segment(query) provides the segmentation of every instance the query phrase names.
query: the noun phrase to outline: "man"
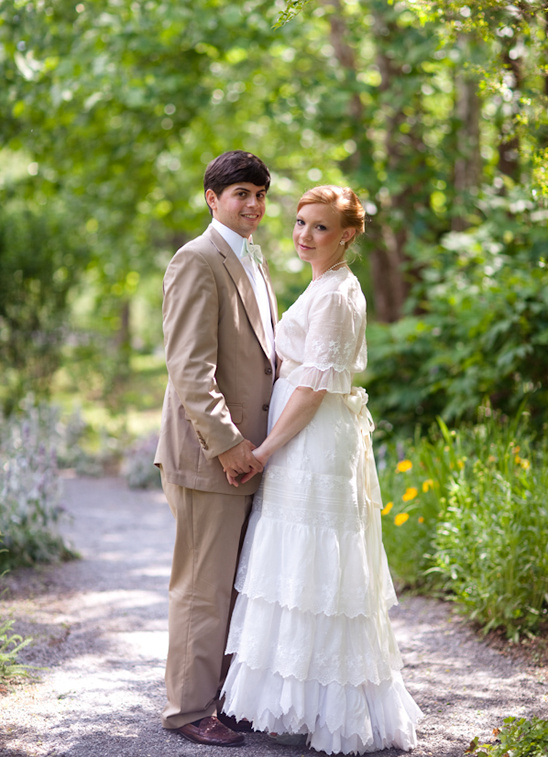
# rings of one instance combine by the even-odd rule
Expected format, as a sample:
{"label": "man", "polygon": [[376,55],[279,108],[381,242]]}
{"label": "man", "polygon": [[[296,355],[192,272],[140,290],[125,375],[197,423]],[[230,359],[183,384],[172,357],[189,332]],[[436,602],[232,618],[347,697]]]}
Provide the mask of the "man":
{"label": "man", "polygon": [[205,198],[214,219],[204,234],[179,249],[168,266],[164,280],[163,326],[168,377],[156,463],[160,468],[163,488],[177,525],[169,594],[169,645],[166,669],[167,704],[162,715],[163,726],[194,742],[218,746],[233,746],[243,743],[242,730],[250,730],[249,723],[238,723],[222,714],[217,717],[218,696],[228,665],[224,650],[234,597],[233,585],[241,543],[254,492],[259,485],[260,475],[238,486],[238,477],[253,470],[261,473],[262,467],[251,452],[266,437],[268,410],[275,369],[273,330],[276,319],[276,304],[265,263],[260,262],[260,248],[250,240],[265,213],[265,201],[270,182],[269,170],[258,157],[243,151],[230,151],[210,162],[204,176]]}

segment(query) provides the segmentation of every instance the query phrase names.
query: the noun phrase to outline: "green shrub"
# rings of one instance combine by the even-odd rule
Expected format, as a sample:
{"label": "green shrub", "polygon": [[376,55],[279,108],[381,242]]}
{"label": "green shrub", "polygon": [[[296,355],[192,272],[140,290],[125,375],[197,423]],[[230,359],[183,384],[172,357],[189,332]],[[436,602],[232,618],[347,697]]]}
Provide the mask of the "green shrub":
{"label": "green shrub", "polygon": [[515,187],[504,197],[484,191],[480,204],[485,214],[478,224],[463,232],[446,233],[435,245],[410,250],[413,270],[421,273],[406,303],[406,316],[394,324],[372,324],[368,325],[369,359],[367,388],[372,398],[374,417],[384,418],[399,430],[405,429],[411,433],[417,422],[427,429],[439,415],[447,422],[475,421],[477,410],[487,398],[492,407],[513,417],[525,400],[537,432],[548,420],[548,293],[546,268],[548,264],[548,209],[539,209],[520,187]]}
{"label": "green shrub", "polygon": [[523,718],[509,717],[504,720],[502,728],[492,731],[498,741],[494,744],[479,744],[479,737],[474,738],[465,754],[477,757],[524,757],[546,757],[548,753],[548,720],[534,717],[530,720]]}
{"label": "green shrub", "polygon": [[488,417],[480,424],[450,431],[440,419],[438,431],[405,446],[405,458],[379,472],[386,504],[383,511],[384,539],[391,567],[396,577],[412,588],[441,593],[450,598],[486,631],[500,627],[515,640],[523,633],[537,633],[548,616],[548,507],[545,496],[548,485],[548,451],[545,445],[533,445],[527,429],[526,415],[511,423],[496,417]]}
{"label": "green shrub", "polygon": [[65,544],[57,529],[60,520],[65,513],[60,504],[60,483],[56,462],[57,412],[46,406],[35,407],[28,399],[22,406],[21,412],[3,421],[0,434],[0,528],[5,548],[0,554],[0,571],[19,566],[70,558],[75,555]]}

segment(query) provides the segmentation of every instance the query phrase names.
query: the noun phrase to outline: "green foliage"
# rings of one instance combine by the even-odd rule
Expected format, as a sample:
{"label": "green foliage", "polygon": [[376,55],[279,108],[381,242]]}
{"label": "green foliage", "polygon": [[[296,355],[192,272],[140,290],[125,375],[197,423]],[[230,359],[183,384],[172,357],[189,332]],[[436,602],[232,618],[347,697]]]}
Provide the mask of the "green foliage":
{"label": "green foliage", "polygon": [[478,736],[473,739],[465,754],[477,757],[524,757],[545,757],[548,753],[548,720],[535,717],[530,719],[513,717],[508,717],[501,728],[494,729],[493,734],[496,738],[496,743],[480,744]]}
{"label": "green foliage", "polygon": [[413,588],[440,593],[451,599],[486,631],[497,628],[503,628],[508,637],[516,639],[522,634],[538,632],[548,615],[547,585],[548,581],[548,511],[544,495],[548,481],[548,447],[534,444],[524,416],[512,423],[488,416],[479,424],[450,431],[440,419],[438,432],[432,430],[428,437],[417,437],[414,443],[400,447],[398,464],[381,468],[381,485],[386,505],[383,511],[384,538],[390,564],[396,576]]}
{"label": "green foliage", "polygon": [[17,661],[17,657],[20,651],[32,642],[32,638],[24,638],[17,634],[12,634],[13,621],[8,620],[0,624],[0,682],[4,683],[12,680],[16,677],[28,677],[28,666],[22,664]]}
{"label": "green foliage", "polygon": [[0,531],[5,549],[0,554],[0,571],[20,566],[71,558],[75,556],[58,533],[57,526],[64,513],[60,505],[60,482],[58,478],[55,445],[55,434],[56,414],[46,407],[34,407],[30,401],[25,401],[20,415],[16,414],[2,422],[0,440]]}
{"label": "green foliage", "polygon": [[68,295],[76,282],[83,263],[78,258],[86,254],[71,235],[68,219],[51,204],[47,211],[34,209],[19,202],[10,201],[0,209],[0,368],[3,378],[0,398],[8,411],[29,391],[43,396],[48,394],[52,377],[60,363],[62,345],[67,333],[68,309]]}
{"label": "green foliage", "polygon": [[287,23],[302,11],[305,6],[309,4],[312,0],[286,0],[284,9],[279,13],[275,28],[277,28]]}
{"label": "green foliage", "polygon": [[422,279],[412,290],[406,308],[414,312],[393,325],[374,324],[369,328],[370,360],[368,371],[368,387],[376,404],[376,414],[399,427],[411,428],[418,422],[428,427],[439,414],[447,421],[472,420],[486,397],[493,408],[513,415],[525,400],[538,430],[548,421],[548,389],[545,379],[548,374],[548,236],[546,231],[548,211],[540,208],[519,189],[513,189],[504,198],[485,193],[482,202],[485,221],[465,232],[453,232],[443,236],[436,247],[417,249],[414,265],[421,267]]}
{"label": "green foliage", "polygon": [[[63,361],[76,382],[118,410],[130,375],[132,350],[152,350],[161,343],[161,276],[172,253],[209,221],[200,184],[206,163],[222,150],[240,147],[259,153],[274,173],[267,212],[258,240],[267,250],[282,311],[306,285],[309,275],[296,258],[289,238],[296,198],[313,183],[345,183],[357,189],[371,219],[361,244],[364,259],[353,266],[369,299],[372,396],[380,416],[399,428],[429,423],[440,413],[448,420],[469,418],[484,397],[511,414],[525,396],[539,428],[546,416],[544,263],[547,234],[541,195],[546,182],[546,25],[537,1],[514,6],[491,0],[461,5],[451,0],[425,3],[364,0],[348,3],[250,1],[244,3],[107,0],[76,4],[68,0],[32,0],[0,4],[1,165],[16,166],[0,177],[0,206],[7,208],[0,225],[23,227],[27,212],[37,232],[19,246],[10,243],[4,303],[14,319],[11,325],[0,312],[0,342],[18,347],[18,360],[2,359],[4,405],[9,408],[33,381],[36,391],[47,391],[64,341]],[[35,255],[51,267],[27,271],[37,236],[47,238]],[[279,13],[301,11],[292,23],[273,28]],[[408,316],[393,326],[374,326],[374,320],[395,321]],[[19,289],[12,272],[29,284]],[[46,207],[58,221],[46,220]]]}
{"label": "green foliage", "polygon": [[544,0],[530,0],[526,3],[510,7],[506,0],[470,0],[465,7],[460,0],[407,0],[409,6],[414,10],[418,10],[423,20],[435,20],[448,26],[453,34],[476,34],[485,40],[496,38],[498,32],[502,28],[506,27],[516,31],[523,25],[527,25],[535,22],[545,9]]}

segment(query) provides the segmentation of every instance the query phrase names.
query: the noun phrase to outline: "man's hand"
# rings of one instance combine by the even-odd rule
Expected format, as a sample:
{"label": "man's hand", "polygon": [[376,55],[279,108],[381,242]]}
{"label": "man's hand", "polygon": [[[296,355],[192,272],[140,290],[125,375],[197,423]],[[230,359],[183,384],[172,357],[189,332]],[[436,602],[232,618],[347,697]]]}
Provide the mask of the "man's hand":
{"label": "man's hand", "polygon": [[218,456],[229,483],[237,488],[239,484],[238,477],[244,474],[251,474],[245,478],[247,480],[257,473],[263,471],[263,464],[252,454],[252,450],[256,447],[248,440],[243,440],[239,444],[223,453]]}

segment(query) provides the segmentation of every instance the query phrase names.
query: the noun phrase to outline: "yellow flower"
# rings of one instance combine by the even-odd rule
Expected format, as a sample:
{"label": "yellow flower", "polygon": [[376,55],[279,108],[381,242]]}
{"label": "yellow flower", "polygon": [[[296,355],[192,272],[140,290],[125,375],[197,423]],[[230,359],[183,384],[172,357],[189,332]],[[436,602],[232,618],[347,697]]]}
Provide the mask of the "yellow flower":
{"label": "yellow flower", "polygon": [[493,463],[497,461],[497,460],[496,456],[492,455],[491,454],[488,458],[488,462],[489,462]]}
{"label": "yellow flower", "polygon": [[407,513],[400,513],[395,516],[394,522],[396,526],[400,526],[404,523],[409,519],[409,514]]}
{"label": "yellow flower", "polygon": [[521,459],[520,462],[521,467],[525,470],[527,470],[530,468],[530,464],[529,460],[525,459]]}
{"label": "yellow flower", "polygon": [[429,489],[433,488],[434,484],[434,483],[432,479],[426,479],[422,484],[422,491],[426,493]]}
{"label": "yellow flower", "polygon": [[464,467],[464,461],[462,459],[458,459],[460,460],[457,460],[457,464],[460,470],[461,468],[461,471]]}
{"label": "yellow flower", "polygon": [[403,460],[398,463],[396,468],[397,472],[406,472],[412,469],[412,462],[409,460]]}
{"label": "yellow flower", "polygon": [[520,450],[520,446],[516,446],[512,448],[512,453],[517,454],[518,454]]}
{"label": "yellow flower", "polygon": [[406,491],[402,497],[403,501],[407,502],[413,499],[417,496],[418,492],[417,488],[413,487],[409,487]]}
{"label": "yellow flower", "polygon": [[389,513],[393,506],[393,502],[388,502],[385,507],[381,510],[381,515],[385,515]]}
{"label": "yellow flower", "polygon": [[418,520],[419,524],[425,523],[424,522],[424,518],[423,516],[419,516]]}
{"label": "yellow flower", "polygon": [[521,463],[521,459],[518,454],[517,456],[516,454],[515,458],[515,462],[516,464],[520,464]]}

